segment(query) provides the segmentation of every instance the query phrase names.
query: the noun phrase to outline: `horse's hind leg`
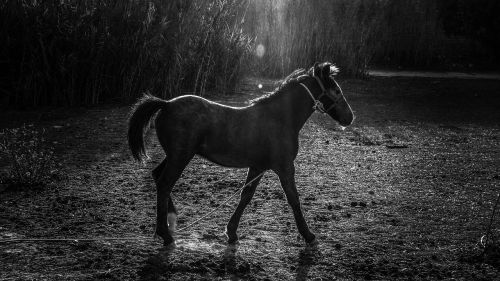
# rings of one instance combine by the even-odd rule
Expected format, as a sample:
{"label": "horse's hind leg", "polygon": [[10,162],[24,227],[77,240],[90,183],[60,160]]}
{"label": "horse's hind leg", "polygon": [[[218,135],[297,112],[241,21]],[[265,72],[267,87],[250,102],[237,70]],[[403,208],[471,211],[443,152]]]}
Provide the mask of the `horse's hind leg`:
{"label": "horse's hind leg", "polygon": [[227,225],[226,230],[226,235],[228,238],[228,243],[235,243],[238,239],[237,233],[236,233],[239,223],[241,217],[244,210],[248,204],[251,200],[255,192],[256,188],[260,181],[263,175],[257,176],[263,171],[254,168],[250,168],[248,172],[245,184],[246,184],[256,178],[252,183],[244,187],[241,193],[240,197],[240,201],[236,209],[230,219]]}
{"label": "horse's hind leg", "polygon": [[[182,157],[172,155],[168,160],[163,162],[153,173],[157,175],[156,186],[157,184],[157,217],[156,234],[163,238],[165,246],[174,242],[168,223],[168,213],[170,212],[175,213],[175,209],[170,194],[175,183],[181,175],[185,167],[194,155],[190,154]],[[160,173],[159,169],[163,164],[163,168]]]}
{"label": "horse's hind leg", "polygon": [[170,195],[169,198],[167,210],[167,218],[168,228],[172,235],[176,230],[177,222],[177,211],[174,204],[172,199],[172,195]]}
{"label": "horse's hind leg", "polygon": [[[177,217],[178,214],[172,199],[172,196],[169,196],[168,200],[167,209],[167,219],[168,227],[169,231],[173,234],[174,233],[176,229]],[[164,170],[166,163],[167,159],[165,159],[152,171],[152,175],[155,181],[155,183],[157,183],[162,171]]]}

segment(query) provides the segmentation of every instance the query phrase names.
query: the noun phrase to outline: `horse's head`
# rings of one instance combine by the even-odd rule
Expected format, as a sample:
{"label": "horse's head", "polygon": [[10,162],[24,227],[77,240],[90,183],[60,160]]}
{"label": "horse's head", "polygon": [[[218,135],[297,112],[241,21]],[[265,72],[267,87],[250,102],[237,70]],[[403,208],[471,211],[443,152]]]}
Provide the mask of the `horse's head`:
{"label": "horse's head", "polygon": [[350,106],[346,100],[340,87],[334,78],[339,72],[338,68],[334,64],[327,62],[322,63],[316,63],[309,71],[309,75],[315,78],[318,82],[323,92],[320,96],[315,99],[319,100],[323,105],[324,111],[343,126],[349,126],[353,121],[354,115]]}

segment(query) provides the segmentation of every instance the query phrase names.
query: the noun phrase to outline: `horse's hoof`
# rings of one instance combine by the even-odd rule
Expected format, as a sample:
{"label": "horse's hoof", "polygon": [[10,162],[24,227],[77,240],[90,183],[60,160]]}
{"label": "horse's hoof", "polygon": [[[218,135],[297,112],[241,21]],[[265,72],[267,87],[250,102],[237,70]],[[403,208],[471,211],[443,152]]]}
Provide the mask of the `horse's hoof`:
{"label": "horse's hoof", "polygon": [[163,243],[165,249],[168,250],[172,250],[176,248],[176,243],[174,240],[168,243],[165,240],[164,245]]}
{"label": "horse's hoof", "polygon": [[236,244],[238,241],[238,236],[236,235],[232,235],[228,234],[227,229],[224,233],[227,238],[227,243],[230,244]]}
{"label": "horse's hoof", "polygon": [[317,247],[319,243],[317,239],[315,238],[311,241],[306,243],[306,246],[311,248],[313,247]]}
{"label": "horse's hoof", "polygon": [[227,245],[235,245],[239,244],[239,240],[237,239],[228,239],[227,243],[229,244]]}
{"label": "horse's hoof", "polygon": [[227,239],[228,237],[227,242],[230,246],[231,245],[239,243],[239,240],[237,236],[235,237],[231,237],[227,236],[227,235],[226,233]]}

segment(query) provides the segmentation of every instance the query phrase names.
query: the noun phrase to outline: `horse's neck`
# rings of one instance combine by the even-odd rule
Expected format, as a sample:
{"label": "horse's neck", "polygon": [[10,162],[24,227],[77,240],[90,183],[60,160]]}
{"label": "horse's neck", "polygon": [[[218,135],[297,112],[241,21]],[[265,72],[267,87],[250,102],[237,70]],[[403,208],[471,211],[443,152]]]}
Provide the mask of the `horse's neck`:
{"label": "horse's neck", "polygon": [[296,133],[298,133],[304,125],[313,112],[312,108],[313,102],[311,98],[302,86],[296,84],[294,85],[290,85],[288,89],[284,89],[279,98],[276,102],[277,104],[276,109],[278,116],[284,120],[290,121],[284,123],[291,125]]}

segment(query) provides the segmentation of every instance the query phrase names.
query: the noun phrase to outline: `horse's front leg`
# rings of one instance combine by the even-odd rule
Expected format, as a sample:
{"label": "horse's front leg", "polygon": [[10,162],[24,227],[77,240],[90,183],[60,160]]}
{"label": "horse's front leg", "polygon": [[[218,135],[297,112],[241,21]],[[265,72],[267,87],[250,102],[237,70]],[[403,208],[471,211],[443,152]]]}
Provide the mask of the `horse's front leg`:
{"label": "horse's front leg", "polygon": [[316,244],[315,235],[310,231],[308,226],[303,216],[301,209],[301,205],[299,200],[299,196],[296,188],[294,176],[295,170],[293,162],[291,162],[279,168],[274,170],[280,179],[281,185],[284,191],[288,202],[293,211],[294,216],[299,233],[304,237],[306,243],[311,244]]}
{"label": "horse's front leg", "polygon": [[[240,201],[236,209],[230,219],[227,225],[226,230],[226,235],[228,239],[228,243],[235,243],[238,239],[237,233],[236,233],[239,223],[241,217],[245,208],[251,200],[255,192],[256,188],[260,181],[263,175],[258,176],[263,170],[256,169],[250,168],[248,172],[245,184],[247,184],[243,189],[240,195]],[[250,184],[248,184],[251,180],[255,180]]]}

